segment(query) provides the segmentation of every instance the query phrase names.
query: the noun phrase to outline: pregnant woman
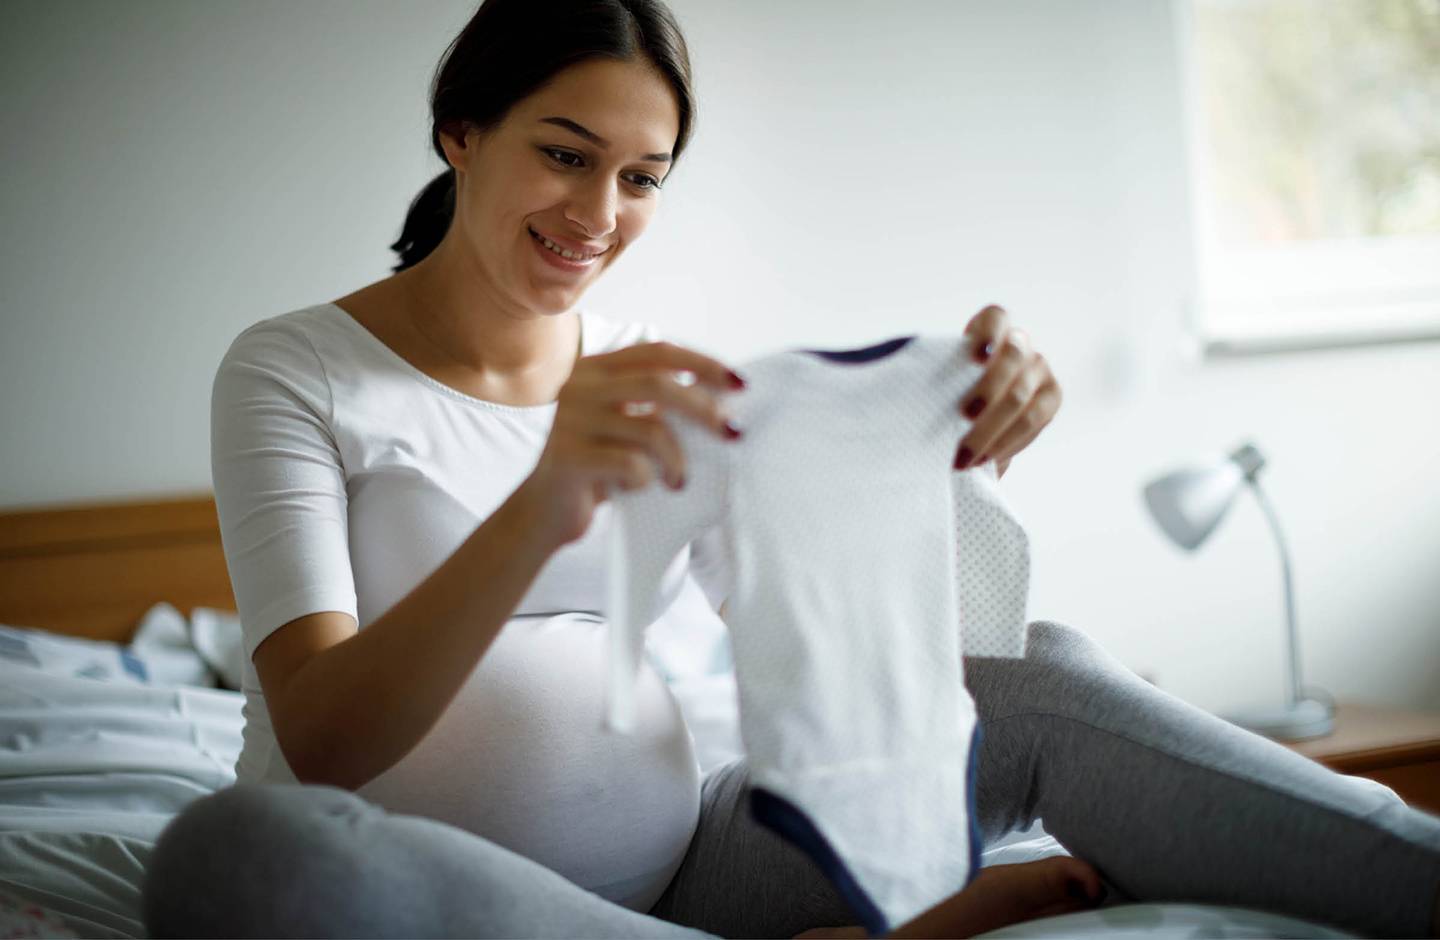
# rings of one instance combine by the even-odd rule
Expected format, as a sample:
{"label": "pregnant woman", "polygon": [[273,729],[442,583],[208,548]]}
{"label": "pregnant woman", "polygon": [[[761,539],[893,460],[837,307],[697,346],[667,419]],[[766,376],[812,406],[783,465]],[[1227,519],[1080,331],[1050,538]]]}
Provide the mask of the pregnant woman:
{"label": "pregnant woman", "polygon": [[[237,787],[191,804],[157,845],[145,884],[146,923],[154,936],[863,936],[853,916],[811,860],[748,817],[743,759],[700,773],[682,717],[662,678],[647,665],[637,681],[635,733],[604,733],[604,570],[611,491],[686,483],[686,459],[660,416],[684,413],[725,442],[744,435],[727,420],[722,393],[744,394],[742,381],[719,361],[661,341],[652,328],[576,311],[584,292],[645,230],[690,133],[694,107],[685,42],[660,0],[486,0],[446,54],[432,90],[432,143],[449,167],[415,199],[400,240],[396,273],[342,298],[262,321],[237,337],[216,374],[212,413],[213,476],[226,556],[244,627],[246,723]],[[1042,819],[1074,856],[984,870],[968,887],[896,930],[894,936],[957,936],[1098,903],[1106,883],[1118,896],[1254,906],[1376,934],[1435,934],[1440,873],[1440,820],[1409,809],[1379,785],[1343,777],[1170,697],[1134,677],[1076,629],[1034,622],[1024,659],[966,659],[965,675],[984,729],[974,807],[987,840]],[[984,376],[955,406],[974,420],[956,464],[1006,466],[1056,414],[1061,394],[1048,366],[999,307],[968,321]],[[679,592],[670,617],[715,618],[724,585]],[[698,542],[689,579],[707,570]]]}

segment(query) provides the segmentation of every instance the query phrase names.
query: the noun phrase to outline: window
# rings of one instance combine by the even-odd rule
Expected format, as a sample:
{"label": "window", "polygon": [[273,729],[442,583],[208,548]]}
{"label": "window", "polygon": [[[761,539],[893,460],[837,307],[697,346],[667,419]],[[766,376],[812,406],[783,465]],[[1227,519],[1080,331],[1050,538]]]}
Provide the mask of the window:
{"label": "window", "polygon": [[1440,0],[1178,0],[1191,120],[1199,282],[1197,326],[1210,353],[1237,353],[1440,337]]}

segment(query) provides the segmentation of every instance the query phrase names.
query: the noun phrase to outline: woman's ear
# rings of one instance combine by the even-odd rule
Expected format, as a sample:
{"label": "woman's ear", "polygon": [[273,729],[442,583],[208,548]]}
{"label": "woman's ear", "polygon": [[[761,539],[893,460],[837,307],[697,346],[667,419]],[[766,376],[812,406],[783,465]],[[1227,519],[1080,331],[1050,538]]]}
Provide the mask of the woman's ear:
{"label": "woman's ear", "polygon": [[447,161],[452,168],[461,173],[465,172],[470,149],[477,138],[471,131],[479,131],[473,125],[460,121],[453,121],[440,128],[437,135]]}

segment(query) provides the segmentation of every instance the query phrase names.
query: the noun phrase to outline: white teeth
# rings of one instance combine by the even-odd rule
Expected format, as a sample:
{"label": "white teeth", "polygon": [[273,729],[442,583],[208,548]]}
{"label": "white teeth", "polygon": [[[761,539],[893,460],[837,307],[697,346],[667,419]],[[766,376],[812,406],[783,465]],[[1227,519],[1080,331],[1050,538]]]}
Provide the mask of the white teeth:
{"label": "white teeth", "polygon": [[585,255],[561,248],[551,241],[538,233],[533,233],[536,237],[546,248],[563,257],[570,260],[587,260],[596,256],[594,255]]}

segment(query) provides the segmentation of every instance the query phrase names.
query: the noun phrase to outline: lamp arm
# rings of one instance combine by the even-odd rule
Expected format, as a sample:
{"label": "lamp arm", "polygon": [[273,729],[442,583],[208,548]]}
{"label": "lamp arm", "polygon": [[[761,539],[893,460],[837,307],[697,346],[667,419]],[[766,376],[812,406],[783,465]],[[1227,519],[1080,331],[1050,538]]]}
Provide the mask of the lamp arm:
{"label": "lamp arm", "polygon": [[1247,475],[1247,481],[1252,488],[1272,528],[1280,550],[1286,603],[1289,662],[1288,667],[1288,702],[1293,707],[1301,701],[1301,670],[1295,612],[1292,576],[1289,552],[1275,511],[1253,475]]}

